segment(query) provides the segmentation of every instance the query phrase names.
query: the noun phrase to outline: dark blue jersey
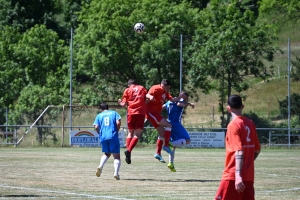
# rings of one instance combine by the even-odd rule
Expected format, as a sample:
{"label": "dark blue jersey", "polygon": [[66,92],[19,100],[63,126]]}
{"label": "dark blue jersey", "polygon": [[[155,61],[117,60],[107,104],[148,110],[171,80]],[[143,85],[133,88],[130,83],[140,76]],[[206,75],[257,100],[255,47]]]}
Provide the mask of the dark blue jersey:
{"label": "dark blue jersey", "polygon": [[[168,113],[168,121],[173,122],[181,122],[182,115],[184,110],[184,107],[178,106],[177,104],[178,102],[173,102],[169,101],[163,105],[165,106],[165,107]],[[182,101],[178,101],[180,102]]]}

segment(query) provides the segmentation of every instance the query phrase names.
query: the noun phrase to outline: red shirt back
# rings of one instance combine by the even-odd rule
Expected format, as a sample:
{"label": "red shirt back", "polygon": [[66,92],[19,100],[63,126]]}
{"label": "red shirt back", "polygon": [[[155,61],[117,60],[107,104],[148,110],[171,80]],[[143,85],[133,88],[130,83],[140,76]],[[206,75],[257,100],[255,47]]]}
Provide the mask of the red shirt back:
{"label": "red shirt back", "polygon": [[139,85],[132,85],[128,88],[126,88],[123,94],[122,100],[123,102],[127,102],[128,108],[127,107],[128,115],[137,114],[145,114],[146,112],[146,97],[147,91],[143,86]]}
{"label": "red shirt back", "polygon": [[164,104],[166,100],[169,100],[173,98],[170,94],[170,93],[164,91],[164,90],[159,83],[158,85],[153,85],[147,93],[153,96],[153,100],[148,103],[147,106],[147,112],[154,113],[156,112],[161,113],[162,109],[162,105]]}
{"label": "red shirt back", "polygon": [[227,128],[226,139],[226,152],[225,165],[225,169],[222,176],[222,180],[235,180],[235,152],[238,150],[243,150],[244,155],[243,157],[243,161],[242,174],[241,174],[243,181],[254,181],[254,153],[256,150],[260,150],[260,145],[257,134],[255,125],[251,120],[243,116],[236,116],[234,120],[230,122]]}

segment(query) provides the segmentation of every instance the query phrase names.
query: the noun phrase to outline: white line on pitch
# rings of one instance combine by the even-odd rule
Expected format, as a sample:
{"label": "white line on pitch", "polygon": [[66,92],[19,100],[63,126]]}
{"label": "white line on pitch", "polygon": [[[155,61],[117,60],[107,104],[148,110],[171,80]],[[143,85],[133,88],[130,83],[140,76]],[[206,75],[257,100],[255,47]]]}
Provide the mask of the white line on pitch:
{"label": "white line on pitch", "polygon": [[67,192],[61,191],[47,190],[35,188],[28,188],[24,187],[10,186],[0,184],[0,187],[4,188],[8,188],[24,190],[35,191],[47,193],[51,193],[62,194],[68,195],[83,196],[91,198],[104,198],[108,199],[125,200],[133,200],[135,199],[130,199],[117,197],[111,196],[101,196],[86,194],[79,193]]}

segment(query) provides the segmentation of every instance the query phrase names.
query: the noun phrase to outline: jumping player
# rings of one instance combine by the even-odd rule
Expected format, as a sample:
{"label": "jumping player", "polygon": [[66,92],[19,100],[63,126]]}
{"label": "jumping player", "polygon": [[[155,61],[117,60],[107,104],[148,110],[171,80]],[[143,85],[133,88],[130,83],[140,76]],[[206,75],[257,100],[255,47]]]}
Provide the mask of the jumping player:
{"label": "jumping player", "polygon": [[138,86],[136,82],[133,78],[128,81],[128,88],[126,88],[121,99],[118,100],[119,105],[123,106],[123,107],[127,106],[127,118],[128,134],[126,140],[126,144],[127,150],[124,152],[126,157],[125,160],[127,164],[131,164],[131,152],[138,142],[138,141],[141,136],[142,131],[144,127],[144,123],[146,110],[146,97],[147,91],[143,86],[139,85]]}
{"label": "jumping player", "polygon": [[[150,102],[147,104],[146,119],[150,121],[150,122],[153,126],[158,132],[159,135],[157,141],[156,152],[153,157],[157,159],[161,162],[165,163],[165,162],[161,155],[161,151],[163,147],[165,134],[166,134],[168,138],[170,138],[171,132],[172,124],[167,121],[161,114],[162,109],[162,105],[168,100],[175,102],[181,99],[182,98],[181,96],[174,98],[171,96],[169,92],[171,83],[166,79],[163,79],[161,83],[157,85],[153,85],[148,92],[146,96],[148,98]],[[170,154],[171,152],[169,146],[168,148],[163,148]],[[166,133],[164,128],[164,127],[166,127]],[[170,142],[167,140],[165,140],[165,142]]]}
{"label": "jumping player", "polygon": [[188,100],[188,93],[184,91],[183,91],[178,95],[183,97],[179,100],[180,101],[174,102],[169,101],[163,105],[163,109],[166,109],[168,113],[168,120],[172,125],[171,138],[173,149],[172,153],[170,154],[169,155],[169,160],[168,167],[172,172],[176,172],[176,170],[174,166],[174,162],[175,152],[176,147],[182,146],[190,143],[190,137],[188,133],[181,123],[182,116],[184,109],[188,106],[192,106],[190,107],[194,108],[194,103],[189,103]]}
{"label": "jumping player", "polygon": [[260,152],[260,145],[257,134],[255,125],[252,120],[248,119],[242,115],[242,109],[244,108],[241,97],[237,95],[231,95],[228,100],[227,110],[231,113],[232,117],[232,121],[228,124],[227,128],[226,139],[226,148],[225,169],[223,172],[221,181],[218,189],[215,196],[215,200],[254,200],[254,162]]}
{"label": "jumping player", "polygon": [[119,171],[121,163],[120,158],[120,145],[118,136],[118,132],[120,128],[121,124],[121,118],[119,114],[115,111],[111,110],[108,110],[108,106],[106,103],[102,103],[101,105],[100,103],[100,113],[97,115],[93,124],[96,130],[99,135],[100,143],[101,141],[103,155],[101,157],[99,166],[97,167],[96,176],[100,177],[101,174],[104,166],[107,161],[111,155],[112,154],[113,154],[114,160],[114,177],[116,180],[120,180]]}

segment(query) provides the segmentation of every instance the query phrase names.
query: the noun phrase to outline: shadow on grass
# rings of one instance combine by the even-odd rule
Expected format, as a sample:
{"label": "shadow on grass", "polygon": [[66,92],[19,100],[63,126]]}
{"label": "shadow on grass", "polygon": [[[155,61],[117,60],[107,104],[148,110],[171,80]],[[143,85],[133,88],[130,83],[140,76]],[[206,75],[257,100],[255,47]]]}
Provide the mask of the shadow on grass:
{"label": "shadow on grass", "polygon": [[21,195],[0,195],[0,198],[4,198],[2,197],[9,198],[15,198],[30,197],[52,197],[52,196],[38,195],[25,195],[19,194]]}
{"label": "shadow on grass", "polygon": [[122,180],[135,181],[153,181],[158,182],[156,181],[165,182],[220,182],[220,180],[202,180],[198,179],[200,180],[196,179],[183,179],[169,180],[165,180],[149,179],[126,179],[122,178]]}

